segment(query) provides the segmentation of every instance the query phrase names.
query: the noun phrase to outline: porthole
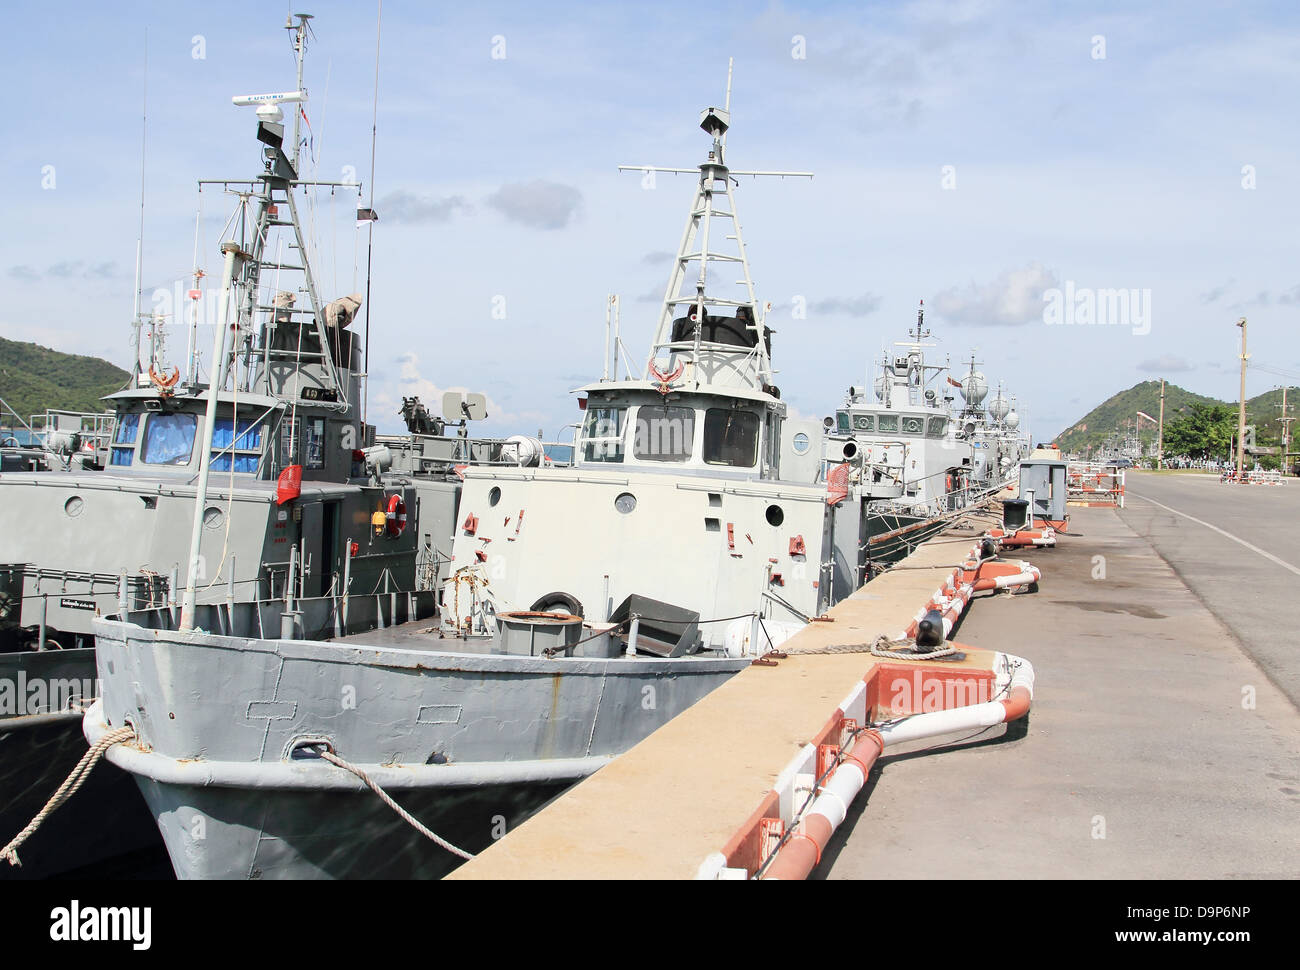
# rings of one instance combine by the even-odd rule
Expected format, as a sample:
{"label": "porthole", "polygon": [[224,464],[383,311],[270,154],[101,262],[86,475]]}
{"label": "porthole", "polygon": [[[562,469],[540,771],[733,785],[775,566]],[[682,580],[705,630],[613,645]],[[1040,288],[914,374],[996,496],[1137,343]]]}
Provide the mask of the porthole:
{"label": "porthole", "polygon": [[802,432],[798,432],[794,437],[792,442],[795,453],[799,455],[804,455],[809,450],[810,442],[808,435]]}
{"label": "porthole", "polygon": [[623,514],[629,514],[636,508],[637,500],[633,494],[625,492],[618,495],[615,500],[614,504],[617,511]]}
{"label": "porthole", "polygon": [[501,499],[501,488],[495,486],[490,490],[488,498],[490,506],[495,507]]}
{"label": "porthole", "polygon": [[203,515],[203,522],[206,528],[214,530],[220,528],[224,522],[225,516],[222,510],[214,506],[206,509]]}
{"label": "porthole", "polygon": [[766,512],[766,519],[769,524],[774,527],[778,527],[782,525],[784,520],[784,512],[780,506],[774,504],[768,506]]}
{"label": "porthole", "polygon": [[74,495],[65,502],[64,509],[66,514],[70,517],[74,518],[80,515],[84,509],[84,501],[82,497]]}

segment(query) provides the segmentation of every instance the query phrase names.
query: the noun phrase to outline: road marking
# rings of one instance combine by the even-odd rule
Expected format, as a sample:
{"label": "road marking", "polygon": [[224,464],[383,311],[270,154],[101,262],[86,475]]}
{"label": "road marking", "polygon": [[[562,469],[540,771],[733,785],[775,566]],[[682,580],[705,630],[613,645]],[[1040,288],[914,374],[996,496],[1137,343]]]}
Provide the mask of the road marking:
{"label": "road marking", "polygon": [[1188,519],[1240,544],[1270,561],[1300,576],[1300,569],[1293,565],[1246,541],[1214,525],[1151,499],[1131,492],[1130,496],[1152,504]]}

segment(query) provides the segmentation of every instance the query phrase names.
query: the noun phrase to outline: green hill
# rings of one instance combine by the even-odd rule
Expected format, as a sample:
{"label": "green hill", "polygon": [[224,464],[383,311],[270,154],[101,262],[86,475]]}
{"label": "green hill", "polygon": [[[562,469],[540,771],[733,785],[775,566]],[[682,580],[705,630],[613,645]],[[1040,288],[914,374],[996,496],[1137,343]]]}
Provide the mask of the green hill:
{"label": "green hill", "polygon": [[[1070,427],[1058,434],[1055,440],[1065,453],[1084,453],[1101,445],[1123,428],[1130,427],[1139,410],[1158,419],[1160,408],[1160,381],[1144,381],[1112,396],[1082,417]],[[1225,403],[1213,398],[1197,394],[1168,382],[1165,387],[1165,421],[1169,422],[1176,417],[1179,409],[1191,403]],[[1156,439],[1155,425],[1145,420],[1139,420],[1139,431],[1143,441]]]}
{"label": "green hill", "polygon": [[[1282,390],[1278,388],[1247,399],[1247,423],[1256,425],[1256,440],[1259,445],[1279,445],[1281,441],[1282,423]],[[1292,417],[1300,418],[1300,388],[1290,387],[1287,393],[1288,411]],[[1291,425],[1292,450],[1295,449],[1295,440],[1300,431],[1300,420],[1296,420]]]}
{"label": "green hill", "polygon": [[[39,345],[0,338],[0,397],[25,420],[48,409],[97,412],[108,410],[100,397],[121,389],[130,379],[130,373],[100,358],[61,353]],[[8,427],[14,423],[13,416],[5,411],[0,416],[0,423]]]}

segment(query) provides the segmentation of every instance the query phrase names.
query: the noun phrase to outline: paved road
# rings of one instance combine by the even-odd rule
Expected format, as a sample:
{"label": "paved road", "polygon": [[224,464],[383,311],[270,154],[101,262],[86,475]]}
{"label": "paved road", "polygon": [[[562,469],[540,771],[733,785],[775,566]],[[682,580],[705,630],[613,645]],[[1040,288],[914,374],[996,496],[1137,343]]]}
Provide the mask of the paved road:
{"label": "paved road", "polygon": [[[883,757],[828,848],[816,875],[831,878],[1295,878],[1300,864],[1300,711],[1267,679],[1230,632],[1126,520],[1186,534],[1168,546],[1198,548],[1206,532],[1226,547],[1204,546],[1243,567],[1232,541],[1160,509],[1138,512],[1136,500],[1124,517],[1109,509],[1076,509],[1071,523],[1079,532],[1056,549],[1023,553],[1044,570],[1038,594],[979,596],[956,633],[957,641],[1025,656],[1036,666],[1037,686],[1029,721],[927,752]],[[1212,508],[1218,484],[1176,484],[1158,494],[1179,499],[1197,487]],[[1277,637],[1295,643],[1295,627],[1279,617]],[[1157,495],[1144,481],[1134,481],[1134,491]],[[1291,501],[1275,496],[1251,496],[1249,502]],[[1266,527],[1249,533],[1262,540]]]}
{"label": "paved road", "polygon": [[1234,486],[1219,483],[1216,475],[1165,475],[1128,472],[1126,480],[1126,508],[1119,514],[1130,527],[1147,539],[1208,608],[1232,630],[1244,649],[1295,705],[1300,706],[1300,636],[1294,611],[1300,598],[1300,480],[1290,479],[1283,486]]}

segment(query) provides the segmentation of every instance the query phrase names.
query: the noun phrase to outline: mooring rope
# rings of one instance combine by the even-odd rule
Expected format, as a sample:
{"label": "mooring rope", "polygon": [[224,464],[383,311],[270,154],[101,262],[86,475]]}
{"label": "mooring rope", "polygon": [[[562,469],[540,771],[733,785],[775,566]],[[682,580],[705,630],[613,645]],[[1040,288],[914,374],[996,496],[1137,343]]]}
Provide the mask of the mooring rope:
{"label": "mooring rope", "polygon": [[913,661],[925,661],[939,659],[957,654],[956,648],[950,646],[924,653],[911,651],[905,652],[889,649],[893,647],[911,646],[915,648],[915,642],[912,638],[891,639],[883,634],[871,643],[834,645],[812,648],[795,649],[783,651],[787,656],[866,653],[883,658]]}
{"label": "mooring rope", "polygon": [[[916,648],[915,641],[909,637],[898,640],[893,640],[881,634],[870,646],[870,651],[873,656],[890,659],[912,661],[926,661],[939,659],[956,655],[959,651],[953,646],[946,645],[945,647],[928,652],[921,652]],[[890,648],[909,644],[914,648],[910,651],[902,652]]]}
{"label": "mooring rope", "polygon": [[22,866],[16,851],[40,826],[52,813],[78,791],[97,762],[112,745],[136,737],[133,727],[126,726],[107,733],[89,748],[61,786],[25,828],[0,851],[0,856],[12,866]]}
{"label": "mooring rope", "polygon": [[370,788],[382,801],[405,821],[423,835],[449,852],[466,860],[474,859],[474,855],[455,846],[433,832],[412,816],[399,805],[375,782],[360,768],[348,762],[329,751],[321,751],[320,756],[326,761],[352,773]]}

